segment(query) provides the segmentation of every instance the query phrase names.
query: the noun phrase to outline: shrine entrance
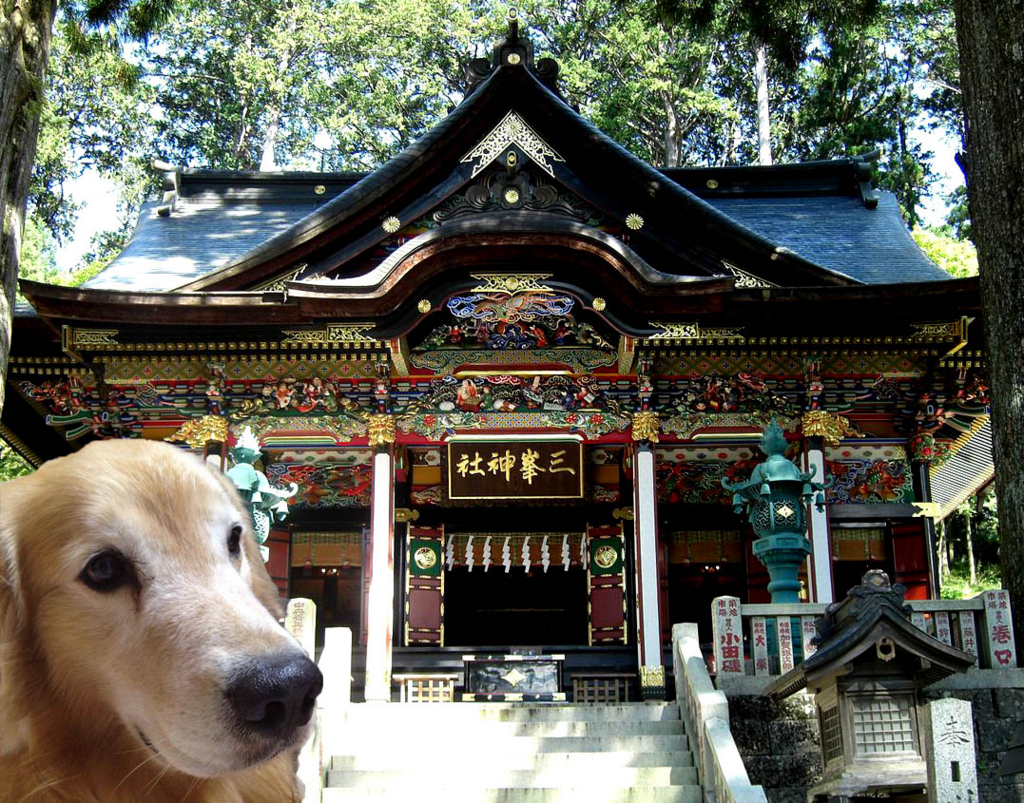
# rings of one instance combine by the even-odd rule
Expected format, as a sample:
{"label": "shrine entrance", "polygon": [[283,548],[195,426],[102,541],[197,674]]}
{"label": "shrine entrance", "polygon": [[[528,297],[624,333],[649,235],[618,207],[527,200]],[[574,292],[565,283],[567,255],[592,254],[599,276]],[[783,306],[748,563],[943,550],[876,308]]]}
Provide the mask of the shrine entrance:
{"label": "shrine entrance", "polygon": [[474,647],[581,646],[587,645],[587,592],[586,571],[582,567],[554,568],[532,567],[528,572],[521,566],[510,567],[507,572],[500,564],[484,572],[478,567],[472,571],[464,566],[452,569],[445,577],[445,641],[448,646]]}
{"label": "shrine entrance", "polygon": [[504,532],[446,533],[444,527],[410,527],[406,543],[406,608],[404,644],[483,648],[621,645],[627,644],[626,548],[622,525],[617,524],[601,527],[587,526],[584,532]]}

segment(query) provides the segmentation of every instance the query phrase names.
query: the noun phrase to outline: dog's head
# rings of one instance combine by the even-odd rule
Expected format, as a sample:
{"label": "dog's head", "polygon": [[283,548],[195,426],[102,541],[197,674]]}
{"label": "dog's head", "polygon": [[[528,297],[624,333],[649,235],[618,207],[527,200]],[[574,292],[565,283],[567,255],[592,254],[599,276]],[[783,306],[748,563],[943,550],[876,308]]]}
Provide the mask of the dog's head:
{"label": "dog's head", "polygon": [[195,456],[167,444],[138,441],[109,441],[90,444],[78,453],[46,464],[34,474],[0,486],[0,730],[2,739],[30,738],[32,718],[41,707],[60,710],[69,727],[101,729],[117,722],[171,766],[194,777],[213,777],[245,769],[302,742],[321,683],[320,672],[278,622],[283,606],[261,560],[248,515],[231,484]]}

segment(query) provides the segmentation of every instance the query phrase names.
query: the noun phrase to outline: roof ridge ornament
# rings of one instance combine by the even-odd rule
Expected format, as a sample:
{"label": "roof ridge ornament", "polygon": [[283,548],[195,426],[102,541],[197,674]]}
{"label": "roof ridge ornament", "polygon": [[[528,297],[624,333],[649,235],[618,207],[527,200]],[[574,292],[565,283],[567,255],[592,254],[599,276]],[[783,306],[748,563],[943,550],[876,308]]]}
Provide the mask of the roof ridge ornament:
{"label": "roof ridge ornament", "polygon": [[494,46],[491,59],[481,58],[472,60],[465,68],[465,73],[468,84],[467,96],[471,93],[499,67],[505,65],[514,68],[522,67],[528,70],[543,84],[561,99],[557,84],[557,80],[560,68],[558,62],[551,58],[544,58],[534,61],[533,44],[527,36],[520,36],[518,10],[514,7],[509,9],[508,24],[508,31],[504,40]]}
{"label": "roof ridge ornament", "polygon": [[468,153],[461,159],[461,163],[470,163],[479,159],[472,171],[471,178],[477,175],[504,154],[507,147],[514,145],[552,177],[554,177],[554,170],[548,159],[564,163],[564,159],[536,134],[524,120],[514,111],[509,111],[499,124],[488,134]]}

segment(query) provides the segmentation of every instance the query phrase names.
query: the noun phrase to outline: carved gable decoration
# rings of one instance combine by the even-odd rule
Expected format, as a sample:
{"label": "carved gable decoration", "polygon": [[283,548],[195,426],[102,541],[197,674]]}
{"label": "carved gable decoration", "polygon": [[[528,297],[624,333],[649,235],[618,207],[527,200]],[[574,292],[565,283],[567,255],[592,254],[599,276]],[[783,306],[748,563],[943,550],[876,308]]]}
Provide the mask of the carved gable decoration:
{"label": "carved gable decoration", "polygon": [[560,162],[566,161],[540,138],[516,112],[510,111],[494,129],[473,149],[461,159],[461,163],[472,163],[479,159],[472,169],[472,178],[476,176],[504,153],[513,144],[553,178],[554,170],[548,159]]}

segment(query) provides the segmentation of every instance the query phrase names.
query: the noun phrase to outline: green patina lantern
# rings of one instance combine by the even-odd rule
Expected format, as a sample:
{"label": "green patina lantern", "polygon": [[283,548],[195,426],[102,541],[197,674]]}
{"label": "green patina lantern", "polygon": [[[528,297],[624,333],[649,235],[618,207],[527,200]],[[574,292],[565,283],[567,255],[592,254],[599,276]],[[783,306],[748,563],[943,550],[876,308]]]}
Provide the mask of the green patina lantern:
{"label": "green patina lantern", "polygon": [[256,538],[261,545],[265,543],[268,537],[272,521],[282,521],[288,514],[287,500],[297,493],[298,488],[293,482],[287,490],[273,487],[265,475],[254,467],[254,463],[261,457],[259,442],[247,425],[230,453],[235,465],[226,471],[226,476],[232,480],[251,516]]}
{"label": "green patina lantern", "polygon": [[767,460],[757,465],[748,481],[734,484],[722,478],[722,486],[733,493],[733,504],[738,515],[745,511],[758,538],[753,545],[753,554],[767,567],[771,581],[768,586],[773,603],[794,603],[799,601],[800,584],[797,577],[800,566],[812,550],[807,535],[806,505],[813,498],[818,511],[823,510],[825,502],[823,491],[831,485],[831,477],[826,483],[812,482],[814,471],[803,473],[785,457],[787,445],[783,431],[774,418],[764,432],[760,449],[767,455]]}

